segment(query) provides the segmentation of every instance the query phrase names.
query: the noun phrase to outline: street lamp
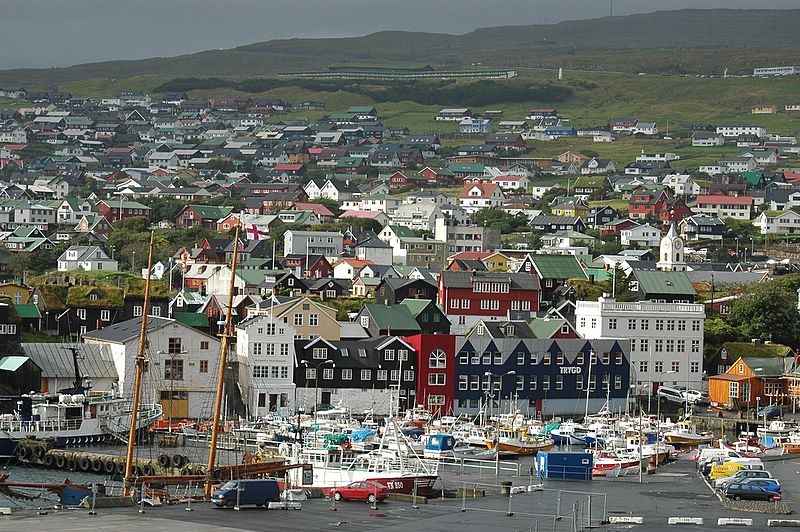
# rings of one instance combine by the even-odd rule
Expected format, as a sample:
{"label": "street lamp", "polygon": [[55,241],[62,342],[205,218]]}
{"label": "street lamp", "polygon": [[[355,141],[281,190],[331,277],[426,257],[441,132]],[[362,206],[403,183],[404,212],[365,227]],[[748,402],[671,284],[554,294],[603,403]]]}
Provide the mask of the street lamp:
{"label": "street lamp", "polygon": [[[658,468],[659,454],[660,440],[661,426],[660,428],[661,422],[660,410],[661,404],[661,397],[657,395],[657,404],[658,402],[657,411],[657,419],[656,442],[656,452],[655,467]],[[678,371],[670,370],[665,372],[661,372],[659,375],[659,383],[663,375],[670,374],[674,374]],[[659,384],[660,389],[661,384]]]}
{"label": "street lamp", "polygon": [[134,251],[132,251],[132,262],[131,268],[135,273],[135,256],[136,252]]}
{"label": "street lamp", "polygon": [[311,362],[307,360],[301,360],[300,363],[307,367],[312,366],[315,370],[315,390],[314,397],[315,401],[314,410],[314,423],[316,424],[317,419],[318,401],[318,387],[319,371],[321,367],[327,364],[332,364],[335,369],[335,365],[333,360],[328,359],[317,363]]}
{"label": "street lamp", "polygon": [[[512,370],[501,374],[496,374],[488,371],[483,374],[490,378],[490,390],[493,389],[494,378],[497,377],[499,381],[498,398],[499,402],[498,413],[502,413],[502,403],[503,395],[502,397],[503,378],[507,376],[516,375],[516,371]],[[499,418],[498,420],[498,426],[499,424]]]}
{"label": "street lamp", "polygon": [[739,254],[739,240],[738,235],[736,238],[735,236],[736,248],[736,253],[737,263],[740,259]]}

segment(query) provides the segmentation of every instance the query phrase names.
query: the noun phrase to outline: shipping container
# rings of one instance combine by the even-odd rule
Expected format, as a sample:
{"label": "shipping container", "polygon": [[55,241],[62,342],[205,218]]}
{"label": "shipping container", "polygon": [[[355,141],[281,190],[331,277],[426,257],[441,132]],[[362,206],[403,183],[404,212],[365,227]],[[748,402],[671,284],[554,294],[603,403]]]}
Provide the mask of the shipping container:
{"label": "shipping container", "polygon": [[554,452],[540,451],[537,455],[537,467],[540,478],[554,479],[591,480],[593,467],[593,454],[586,452]]}

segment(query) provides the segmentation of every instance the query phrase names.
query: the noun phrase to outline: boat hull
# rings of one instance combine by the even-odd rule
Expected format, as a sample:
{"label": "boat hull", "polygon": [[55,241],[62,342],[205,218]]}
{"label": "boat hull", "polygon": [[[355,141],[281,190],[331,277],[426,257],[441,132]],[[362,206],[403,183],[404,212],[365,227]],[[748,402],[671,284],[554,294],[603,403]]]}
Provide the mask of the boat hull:
{"label": "boat hull", "polygon": [[554,444],[550,443],[534,444],[527,444],[523,442],[509,442],[499,441],[495,447],[494,441],[487,441],[486,444],[487,448],[492,449],[498,448],[501,453],[506,452],[511,452],[520,455],[528,456],[535,455],[540,451],[548,451],[552,449]]}
{"label": "boat hull", "polygon": [[710,436],[690,435],[672,434],[666,434],[665,438],[668,443],[686,445],[699,445],[711,442],[713,438]]}
{"label": "boat hull", "polygon": [[[434,487],[439,475],[418,475],[396,476],[383,476],[379,474],[367,473],[361,478],[354,479],[353,481],[357,481],[366,480],[379,482],[386,487],[389,493],[396,493],[412,495],[416,483],[417,488],[416,495],[423,497],[432,497],[439,493]],[[311,486],[302,486],[302,489],[320,489],[326,494],[332,489],[343,484],[333,483],[329,485],[319,485],[315,484]]]}

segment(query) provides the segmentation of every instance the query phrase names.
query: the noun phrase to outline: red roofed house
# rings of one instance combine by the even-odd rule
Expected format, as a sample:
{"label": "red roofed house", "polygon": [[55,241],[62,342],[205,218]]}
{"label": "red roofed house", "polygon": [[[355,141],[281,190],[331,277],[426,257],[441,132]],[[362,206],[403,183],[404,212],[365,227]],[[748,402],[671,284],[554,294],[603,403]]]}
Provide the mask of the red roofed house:
{"label": "red roofed house", "polygon": [[505,199],[505,195],[497,183],[493,183],[484,181],[465,184],[459,195],[460,206],[468,213],[474,213],[484,208],[501,207]]}
{"label": "red roofed house", "polygon": [[340,215],[339,220],[344,221],[348,219],[369,220],[375,220],[383,226],[389,223],[390,219],[384,212],[378,211],[350,210],[346,210]]}
{"label": "red roofed house", "polygon": [[557,117],[557,110],[549,108],[535,108],[529,110],[526,116],[526,119],[533,120],[553,117]]}
{"label": "red roofed house", "polygon": [[492,182],[498,184],[503,191],[507,190],[511,191],[520,190],[524,191],[527,190],[529,183],[528,177],[523,175],[500,175],[492,178]]}
{"label": "red roofed house", "polygon": [[293,210],[306,211],[315,213],[321,222],[325,222],[332,221],[335,217],[334,213],[323,204],[313,203],[304,203],[296,202],[286,210]]}
{"label": "red roofed house", "polygon": [[750,219],[753,200],[750,196],[703,195],[702,195],[698,195],[696,201],[695,213],[716,217],[721,219],[725,218]]}
{"label": "red roofed house", "polygon": [[449,184],[455,182],[456,180],[455,174],[447,168],[435,167],[426,167],[419,171],[419,175],[425,178],[430,184]]}
{"label": "red roofed house", "polygon": [[305,165],[301,163],[282,163],[274,166],[272,170],[285,173],[291,176],[297,176],[304,175],[306,171]]}
{"label": "red roofed house", "polygon": [[645,189],[641,189],[634,192],[629,201],[629,216],[632,218],[655,218],[663,222],[675,221],[679,221],[686,217],[695,214],[688,207],[682,199],[673,197],[665,191],[654,191]]}

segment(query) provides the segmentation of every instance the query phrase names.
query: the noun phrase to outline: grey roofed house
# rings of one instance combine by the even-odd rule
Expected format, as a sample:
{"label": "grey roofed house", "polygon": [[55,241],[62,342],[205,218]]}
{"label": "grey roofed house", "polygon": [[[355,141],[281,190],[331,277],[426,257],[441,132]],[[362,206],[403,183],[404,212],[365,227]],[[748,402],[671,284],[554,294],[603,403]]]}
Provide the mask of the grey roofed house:
{"label": "grey roofed house", "polygon": [[479,272],[477,278],[473,272],[449,271],[447,270],[442,272],[443,286],[449,288],[464,288],[471,289],[473,286],[473,280],[479,280],[480,282],[503,281],[511,283],[510,289],[535,290],[539,290],[539,280],[537,276],[528,274],[521,274],[501,272]]}
{"label": "grey roofed house", "polygon": [[685,272],[692,283],[704,282],[710,284],[712,281],[712,275],[714,284],[721,289],[722,285],[730,285],[741,286],[764,281],[769,277],[767,272],[730,271],[726,269],[722,271],[710,271],[706,270],[692,271]]}
{"label": "grey roofed house", "polygon": [[[136,337],[138,337],[141,331],[141,317],[139,317],[92,331],[85,333],[82,337],[117,343],[121,344]],[[175,320],[152,316],[148,316],[147,331],[150,332],[172,323],[181,324]]]}
{"label": "grey roofed house", "polygon": [[340,336],[343,339],[360,339],[369,338],[369,333],[359,322],[338,321],[341,327]]}
{"label": "grey roofed house", "polygon": [[24,353],[42,369],[42,377],[64,379],[65,388],[69,385],[74,375],[73,357],[70,348],[78,347],[80,353],[79,368],[82,374],[95,381],[101,378],[116,379],[117,373],[109,346],[103,345],[61,343],[21,343]]}
{"label": "grey roofed house", "polygon": [[522,320],[502,321],[493,321],[487,320],[481,322],[488,332],[491,337],[496,338],[502,338],[506,337],[517,338],[536,338],[527,321]]}

